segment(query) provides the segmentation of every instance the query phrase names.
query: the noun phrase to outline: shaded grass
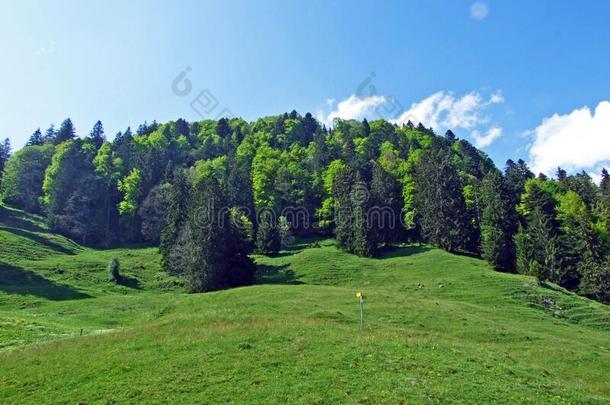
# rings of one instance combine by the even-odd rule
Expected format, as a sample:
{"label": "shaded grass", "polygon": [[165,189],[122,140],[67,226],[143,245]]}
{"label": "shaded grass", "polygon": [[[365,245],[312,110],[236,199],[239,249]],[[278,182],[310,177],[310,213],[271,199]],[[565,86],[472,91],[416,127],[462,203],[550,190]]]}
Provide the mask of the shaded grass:
{"label": "shaded grass", "polygon": [[17,267],[8,265],[0,261],[0,290],[8,294],[18,294],[31,295],[49,300],[74,300],[86,298],[90,298],[90,296],[79,292],[70,286],[58,284],[41,276],[36,273]]}

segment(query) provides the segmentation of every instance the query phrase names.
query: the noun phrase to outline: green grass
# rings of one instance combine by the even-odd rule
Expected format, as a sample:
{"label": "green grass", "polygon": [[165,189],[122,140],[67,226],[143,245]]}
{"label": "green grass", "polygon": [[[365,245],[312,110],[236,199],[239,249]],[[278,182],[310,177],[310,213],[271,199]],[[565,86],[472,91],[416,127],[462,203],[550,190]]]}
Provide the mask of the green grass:
{"label": "green grass", "polygon": [[[156,247],[137,247],[99,250],[83,247],[66,238],[50,232],[39,217],[0,206],[0,351],[51,339],[78,335],[94,333],[123,327],[153,319],[181,289],[179,281],[165,274],[161,269]],[[107,264],[112,257],[118,257],[121,263],[124,282],[119,285],[108,282]]]}
{"label": "green grass", "polygon": [[[57,402],[176,402],[199,403],[221,402],[360,403],[516,403],[608,403],[610,399],[610,309],[554,286],[539,287],[528,277],[492,272],[482,260],[411,245],[394,251],[379,259],[363,259],[338,251],[330,240],[316,245],[306,240],[273,258],[256,256],[259,285],[207,294],[185,294],[177,280],[162,273],[156,249],[144,247],[98,250],[81,247],[66,239],[49,233],[37,217],[3,210],[0,225],[0,403]],[[105,267],[111,256],[118,256],[130,285],[109,284]],[[359,308],[355,293],[361,290],[366,294],[366,330],[359,331]]]}

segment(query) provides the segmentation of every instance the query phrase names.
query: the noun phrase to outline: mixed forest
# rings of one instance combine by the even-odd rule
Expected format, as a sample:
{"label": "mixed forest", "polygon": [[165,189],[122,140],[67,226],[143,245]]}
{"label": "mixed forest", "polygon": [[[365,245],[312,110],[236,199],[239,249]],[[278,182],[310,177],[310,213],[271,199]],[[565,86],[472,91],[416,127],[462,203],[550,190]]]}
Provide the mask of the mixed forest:
{"label": "mixed forest", "polygon": [[249,122],[237,118],[191,122],[180,119],[163,124],[145,123],[108,139],[99,120],[88,135],[79,137],[70,119],[45,131],[35,130],[25,147],[12,153],[8,140],[0,146],[1,202],[45,217],[50,228],[81,243],[95,246],[146,243],[159,246],[165,271],[183,278],[191,291],[209,291],[253,283],[255,267],[250,255],[254,251],[273,256],[295,236],[332,235],[341,249],[360,256],[372,257],[401,243],[428,243],[454,253],[481,256],[497,271],[534,275],[542,284],[548,281],[602,302],[610,303],[610,177],[605,169],[599,186],[585,172],[569,174],[559,167],[554,178],[532,173],[523,160],[509,160],[501,171],[484,153],[449,131],[442,136],[420,124],[397,125],[383,120],[370,121],[338,120],[328,129],[309,114],[301,115],[294,111]]}

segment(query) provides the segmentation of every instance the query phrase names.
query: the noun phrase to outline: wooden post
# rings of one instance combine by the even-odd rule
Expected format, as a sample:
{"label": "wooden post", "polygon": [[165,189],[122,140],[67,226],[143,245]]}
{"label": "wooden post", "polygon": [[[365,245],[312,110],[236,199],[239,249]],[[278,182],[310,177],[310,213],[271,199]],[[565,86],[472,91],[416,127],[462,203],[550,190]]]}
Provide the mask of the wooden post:
{"label": "wooden post", "polygon": [[360,308],[360,329],[362,332],[364,325],[364,295],[362,292],[358,292],[356,295],[356,296],[359,300]]}

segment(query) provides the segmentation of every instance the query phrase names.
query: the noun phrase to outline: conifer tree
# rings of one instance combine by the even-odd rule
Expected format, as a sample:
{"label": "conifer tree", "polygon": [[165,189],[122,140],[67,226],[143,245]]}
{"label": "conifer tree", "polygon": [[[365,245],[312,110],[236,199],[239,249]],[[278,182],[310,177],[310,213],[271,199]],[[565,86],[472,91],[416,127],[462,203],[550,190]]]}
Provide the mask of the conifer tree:
{"label": "conifer tree", "polygon": [[539,186],[540,179],[526,183],[526,191],[522,197],[522,201],[519,208],[525,219],[526,225],[520,229],[519,233],[516,237],[517,255],[517,269],[520,273],[535,275],[540,283],[549,279],[554,280],[561,267],[561,253],[559,241],[560,233],[556,219],[555,203],[552,197]]}
{"label": "conifer tree", "polygon": [[76,135],[74,126],[70,118],[68,118],[62,122],[59,129],[55,135],[54,144],[60,144],[66,141],[73,140]]}
{"label": "conifer tree", "polygon": [[185,224],[190,235],[184,245],[179,244],[175,245],[186,252],[181,263],[182,273],[191,292],[211,291],[246,284],[252,282],[255,267],[246,250],[246,245],[232,220],[231,211],[226,209],[227,200],[224,191],[214,177],[205,177],[194,186]]}
{"label": "conifer tree", "polygon": [[[530,257],[526,257],[520,261],[525,267],[520,269],[521,273],[533,275],[541,283],[553,277],[557,270],[559,257],[557,236],[550,219],[545,215],[541,209],[536,208],[529,214],[526,232],[528,237]],[[516,254],[523,254],[519,250]]]}
{"label": "conifer tree", "polygon": [[483,258],[485,258],[495,270],[504,271],[514,271],[515,251],[513,239],[515,216],[510,205],[510,201],[504,186],[502,175],[497,171],[491,171],[484,179],[481,185],[482,202],[483,208],[481,219],[481,251]]}
{"label": "conifer tree", "polygon": [[[169,260],[170,253],[177,243],[179,236],[187,217],[187,208],[191,193],[190,181],[187,176],[184,170],[177,170],[174,177],[174,182],[168,194],[168,200],[164,227],[160,237],[160,245],[159,250],[162,257],[161,262],[165,270],[172,274],[178,274],[180,271],[179,264],[175,261]],[[186,230],[182,230],[183,236],[191,231]]]}
{"label": "conifer tree", "polygon": [[362,123],[363,127],[363,133],[364,137],[369,137],[371,133],[371,129],[368,120],[365,118],[364,118]]}
{"label": "conifer tree", "polygon": [[119,157],[123,163],[124,169],[128,170],[134,166],[134,162],[135,148],[133,144],[133,135],[129,126],[124,133],[120,132],[117,133],[113,141],[112,145],[117,157]]}
{"label": "conifer tree", "polygon": [[515,259],[516,271],[521,274],[530,274],[530,261],[532,261],[534,257],[533,246],[529,234],[525,230],[525,226],[521,224],[518,224],[518,230],[514,237],[515,251]]}
{"label": "conifer tree", "polygon": [[608,169],[603,168],[601,174],[600,188],[602,192],[605,196],[610,196],[610,176],[607,170]]}
{"label": "conifer tree", "polygon": [[403,201],[401,189],[399,182],[382,168],[377,162],[372,162],[371,197],[373,206],[370,212],[369,218],[370,224],[376,234],[375,238],[377,242],[386,246],[390,246],[405,239],[405,231],[402,226],[401,219]]}
{"label": "conifer tree", "polygon": [[171,185],[166,183],[153,187],[143,201],[138,210],[138,215],[141,219],[141,233],[144,240],[155,243],[159,243],[161,234],[165,226],[165,220]]}
{"label": "conifer tree", "polygon": [[377,244],[376,231],[370,224],[370,218],[372,205],[369,187],[359,171],[349,168],[342,168],[337,171],[333,184],[333,194],[335,225],[335,237],[338,247],[344,250],[360,256],[373,257],[377,252]]}
{"label": "conifer tree", "polygon": [[453,132],[450,129],[446,131],[445,135],[445,139],[451,143],[455,142],[457,139],[457,138]]}
{"label": "conifer tree", "polygon": [[5,138],[5,139],[0,146],[0,149],[2,149],[2,152],[5,159],[7,160],[10,158],[12,151],[11,143],[9,138]]}
{"label": "conifer tree", "polygon": [[556,174],[557,181],[558,181],[560,186],[564,192],[568,190],[569,189],[567,172],[559,166],[556,172]]}
{"label": "conifer tree", "polygon": [[371,210],[372,206],[370,198],[370,192],[367,185],[360,172],[356,171],[354,181],[351,189],[350,196],[352,217],[351,222],[352,225],[349,251],[359,256],[368,257],[374,257],[377,253],[377,245],[376,230],[371,226],[370,221]]}
{"label": "conifer tree", "polygon": [[55,144],[55,140],[57,133],[54,124],[51,124],[47,130],[46,130],[44,135],[43,138],[43,142],[46,144]]}
{"label": "conifer tree", "polygon": [[436,142],[431,148],[423,153],[419,163],[415,170],[415,187],[414,204],[417,214],[417,220],[421,226],[422,236],[432,243],[450,252],[467,250],[473,235],[472,225],[468,219],[468,214],[458,173],[452,163],[449,155],[440,142]]}
{"label": "conifer tree", "polygon": [[506,188],[510,198],[511,204],[515,208],[520,201],[521,195],[524,191],[526,181],[533,178],[534,174],[529,169],[526,163],[521,159],[519,159],[516,164],[513,160],[509,159],[506,163],[504,176]]}
{"label": "conifer tree", "polygon": [[334,207],[333,211],[334,215],[334,229],[336,242],[339,248],[349,251],[352,245],[352,228],[353,210],[350,195],[354,179],[354,172],[348,168],[339,168],[335,174],[332,192]]}
{"label": "conifer tree", "polygon": [[229,136],[231,133],[231,129],[229,125],[229,122],[227,118],[222,118],[218,120],[216,128],[216,132],[220,138],[225,139],[229,138]]}
{"label": "conifer tree", "polygon": [[99,149],[105,141],[106,137],[105,139],[104,131],[102,123],[98,120],[94,125],[92,130],[89,135],[89,137],[94,145],[95,145],[96,149]]}
{"label": "conifer tree", "polygon": [[228,259],[227,270],[224,280],[227,288],[252,284],[255,278],[255,273],[256,267],[253,261],[249,256],[253,248],[252,237],[253,226],[249,219],[236,208],[232,208],[229,212],[229,224],[227,237],[228,241],[227,249],[225,253]]}
{"label": "conifer tree", "polygon": [[43,145],[44,141],[40,128],[39,128],[34,131],[34,132],[30,137],[27,143],[26,142],[26,146],[36,146]]}
{"label": "conifer tree", "polygon": [[8,138],[6,138],[4,142],[0,144],[0,186],[2,183],[2,178],[4,173],[4,169],[6,164],[9,160],[11,155],[11,149],[10,142]]}
{"label": "conifer tree", "polygon": [[313,139],[314,134],[319,128],[318,122],[313,118],[312,114],[308,112],[309,113],[306,113],[302,121],[303,121],[303,129],[305,133],[306,139],[309,141]]}

